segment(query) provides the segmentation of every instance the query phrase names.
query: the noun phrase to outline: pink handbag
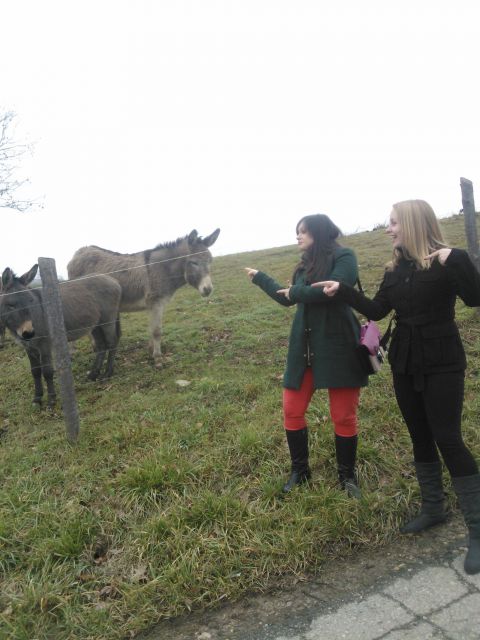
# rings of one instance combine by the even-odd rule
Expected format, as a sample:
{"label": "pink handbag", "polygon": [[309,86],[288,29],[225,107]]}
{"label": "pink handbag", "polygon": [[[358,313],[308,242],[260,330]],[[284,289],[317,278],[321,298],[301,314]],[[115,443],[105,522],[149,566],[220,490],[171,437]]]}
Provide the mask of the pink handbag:
{"label": "pink handbag", "polygon": [[[369,375],[379,371],[385,359],[388,343],[390,339],[392,327],[392,323],[396,318],[395,314],[392,314],[385,335],[382,337],[379,327],[374,321],[369,320],[361,325],[360,334],[360,339],[357,351],[364,372]],[[364,292],[359,278],[357,278],[357,284],[361,293],[364,294]]]}
{"label": "pink handbag", "polygon": [[377,373],[380,369],[385,357],[385,353],[381,343],[381,334],[378,325],[373,321],[370,320],[361,325],[359,345],[357,349],[363,369],[368,374]]}
{"label": "pink handbag", "polygon": [[380,330],[377,324],[373,321],[368,321],[361,326],[360,339],[360,344],[366,346],[371,355],[375,355],[379,347],[381,335]]}

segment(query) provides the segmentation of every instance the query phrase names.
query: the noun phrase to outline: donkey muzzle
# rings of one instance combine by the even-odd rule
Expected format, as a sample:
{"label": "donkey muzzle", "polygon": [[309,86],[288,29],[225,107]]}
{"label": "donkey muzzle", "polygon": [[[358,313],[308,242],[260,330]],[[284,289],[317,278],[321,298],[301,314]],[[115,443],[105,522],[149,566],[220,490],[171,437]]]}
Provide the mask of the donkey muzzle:
{"label": "donkey muzzle", "polygon": [[208,297],[211,293],[213,289],[213,286],[209,285],[208,285],[201,287],[200,292],[202,297]]}
{"label": "donkey muzzle", "polygon": [[209,275],[204,277],[203,277],[199,283],[197,284],[197,288],[202,297],[206,297],[210,295],[213,289],[212,281]]}
{"label": "donkey muzzle", "polygon": [[35,333],[33,325],[31,321],[26,321],[22,326],[17,329],[17,335],[24,340],[28,340],[32,339],[35,335]]}

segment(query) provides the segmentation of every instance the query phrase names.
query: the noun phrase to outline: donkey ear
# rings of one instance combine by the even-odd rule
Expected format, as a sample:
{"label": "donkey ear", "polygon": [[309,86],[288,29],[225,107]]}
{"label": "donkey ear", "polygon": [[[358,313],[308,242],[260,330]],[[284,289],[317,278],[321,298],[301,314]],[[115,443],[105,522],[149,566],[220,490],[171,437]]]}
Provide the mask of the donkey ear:
{"label": "donkey ear", "polygon": [[188,243],[189,245],[193,245],[196,241],[198,237],[198,233],[196,229],[192,230],[188,236]]}
{"label": "donkey ear", "polygon": [[38,264],[35,264],[29,271],[22,275],[19,279],[22,284],[26,286],[27,285],[31,282],[32,282],[36,275],[38,270]]}
{"label": "donkey ear", "polygon": [[8,267],[3,271],[2,276],[2,288],[5,289],[12,283],[14,278],[14,274],[12,270]]}
{"label": "donkey ear", "polygon": [[214,232],[205,238],[204,238],[202,242],[208,247],[214,244],[217,239],[220,232],[220,228],[217,228]]}

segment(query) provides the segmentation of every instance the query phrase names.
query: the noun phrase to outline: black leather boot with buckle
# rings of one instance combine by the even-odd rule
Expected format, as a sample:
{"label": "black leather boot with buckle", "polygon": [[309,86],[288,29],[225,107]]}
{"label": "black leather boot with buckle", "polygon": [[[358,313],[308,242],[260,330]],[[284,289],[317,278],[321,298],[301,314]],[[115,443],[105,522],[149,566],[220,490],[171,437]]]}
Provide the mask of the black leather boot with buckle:
{"label": "black leather boot with buckle", "polygon": [[359,488],[355,470],[356,455],[358,436],[345,437],[335,434],[335,447],[339,482],[342,489],[345,490],[348,496],[357,499],[361,498],[361,492]]}
{"label": "black leather boot with buckle", "polygon": [[311,475],[310,469],[308,463],[309,454],[308,449],[308,431],[306,427],[300,430],[287,430],[285,431],[291,459],[291,475],[283,487],[283,493],[289,493],[295,486],[303,483],[310,479]]}

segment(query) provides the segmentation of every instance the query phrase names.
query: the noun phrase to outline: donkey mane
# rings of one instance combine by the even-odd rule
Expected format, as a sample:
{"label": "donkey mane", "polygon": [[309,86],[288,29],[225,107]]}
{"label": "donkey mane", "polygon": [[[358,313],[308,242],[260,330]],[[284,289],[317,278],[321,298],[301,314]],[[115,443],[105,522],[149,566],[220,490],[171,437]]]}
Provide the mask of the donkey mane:
{"label": "donkey mane", "polygon": [[[186,236],[178,238],[177,239],[173,241],[169,241],[162,243],[160,243],[154,247],[154,249],[149,250],[151,251],[161,249],[168,249],[175,248],[183,242],[188,239],[188,235],[186,235]],[[201,241],[201,238],[197,238],[197,241]]]}
{"label": "donkey mane", "polygon": [[[156,250],[165,249],[170,249],[178,247],[181,243],[188,239],[188,235],[178,238],[173,241],[169,241],[162,243],[160,243],[153,248],[138,252],[129,253],[123,253],[106,249],[97,245],[91,245],[92,248],[98,249],[102,251],[111,255],[120,256],[124,257],[127,256],[132,256],[136,255],[140,253],[150,253]],[[201,242],[202,238],[198,237],[196,242]]]}

